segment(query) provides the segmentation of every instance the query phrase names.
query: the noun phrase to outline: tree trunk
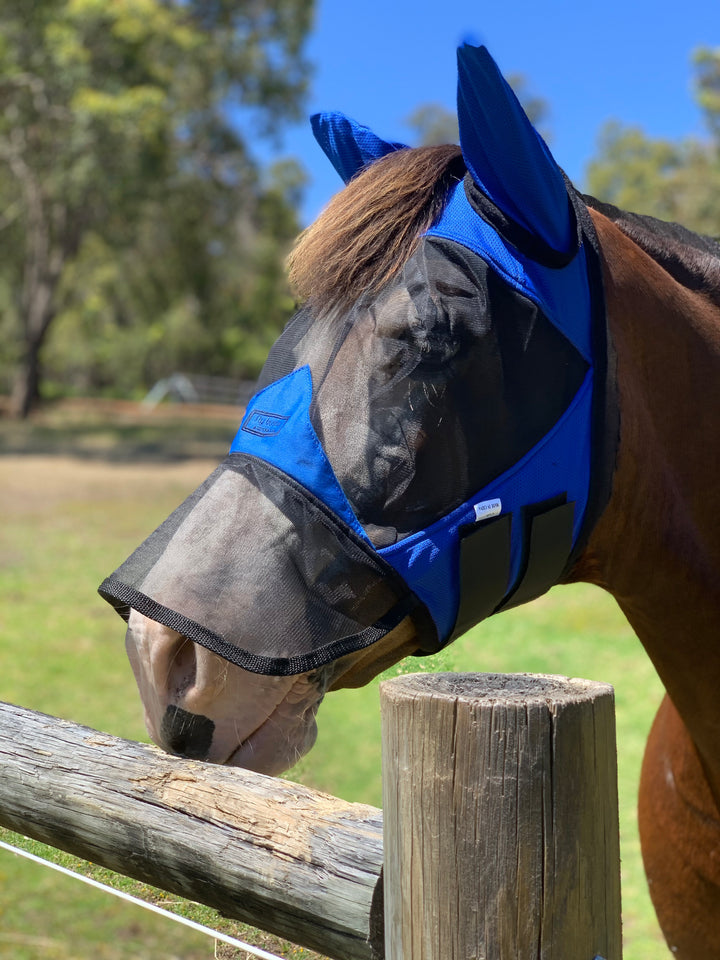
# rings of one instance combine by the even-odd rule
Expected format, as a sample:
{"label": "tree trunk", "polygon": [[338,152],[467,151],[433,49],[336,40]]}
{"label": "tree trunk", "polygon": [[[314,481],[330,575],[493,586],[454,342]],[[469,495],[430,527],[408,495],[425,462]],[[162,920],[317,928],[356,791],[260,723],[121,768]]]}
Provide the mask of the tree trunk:
{"label": "tree trunk", "polygon": [[23,355],[16,377],[11,398],[10,411],[12,416],[26,418],[40,396],[41,368],[40,353],[50,326],[56,316],[55,295],[63,268],[69,256],[77,251],[78,237],[67,233],[68,209],[62,204],[50,205],[43,193],[42,185],[19,151],[13,149],[8,156],[9,164],[22,188],[27,205],[27,220],[25,228],[25,256],[21,288],[19,292],[19,312],[22,325]]}
{"label": "tree trunk", "polygon": [[56,315],[55,296],[63,266],[67,258],[66,250],[59,244],[52,245],[47,220],[39,215],[28,226],[27,254],[20,300],[20,309],[23,333],[23,354],[16,374],[10,405],[11,417],[26,418],[41,396],[40,388],[42,371],[41,352],[49,329]]}
{"label": "tree trunk", "polygon": [[44,336],[40,338],[26,337],[24,354],[16,373],[10,400],[10,416],[17,418],[25,419],[29,414],[40,398],[41,367],[40,352]]}

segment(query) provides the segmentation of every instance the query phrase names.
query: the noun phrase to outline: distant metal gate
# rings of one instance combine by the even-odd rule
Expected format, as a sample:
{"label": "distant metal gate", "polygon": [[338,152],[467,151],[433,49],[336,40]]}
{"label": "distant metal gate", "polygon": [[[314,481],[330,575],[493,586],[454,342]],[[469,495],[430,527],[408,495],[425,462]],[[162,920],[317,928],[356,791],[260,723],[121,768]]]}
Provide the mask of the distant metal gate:
{"label": "distant metal gate", "polygon": [[181,373],[177,372],[156,382],[143,400],[143,406],[154,407],[166,398],[176,402],[199,404],[215,404],[245,406],[254,392],[255,385],[253,381],[235,379],[216,376]]}

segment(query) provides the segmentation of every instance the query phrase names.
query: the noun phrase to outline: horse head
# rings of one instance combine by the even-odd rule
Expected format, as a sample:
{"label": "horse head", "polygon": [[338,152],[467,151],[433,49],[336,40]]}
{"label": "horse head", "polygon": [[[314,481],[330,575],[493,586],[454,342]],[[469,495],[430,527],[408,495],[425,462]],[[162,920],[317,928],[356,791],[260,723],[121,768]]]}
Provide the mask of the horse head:
{"label": "horse head", "polygon": [[316,137],[347,185],[300,240],[291,260],[292,277],[304,304],[273,346],[227,459],[100,588],[128,622],[127,645],[153,739],[172,752],[276,773],[290,766],[314,741],[316,711],[326,690],[363,683],[406,655],[433,652],[488,615],[542,594],[571,567],[607,498],[611,449],[597,454],[594,425],[606,407],[605,326],[591,226],[586,212],[485,49],[465,46],[458,52],[461,147],[404,148],[335,113],[312,118]]}

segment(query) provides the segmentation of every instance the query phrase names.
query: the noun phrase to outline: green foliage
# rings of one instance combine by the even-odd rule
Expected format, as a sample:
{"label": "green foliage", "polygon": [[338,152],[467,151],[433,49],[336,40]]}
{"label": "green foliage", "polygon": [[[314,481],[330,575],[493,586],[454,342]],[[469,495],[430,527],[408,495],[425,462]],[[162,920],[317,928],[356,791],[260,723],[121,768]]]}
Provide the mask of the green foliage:
{"label": "green foliage", "polygon": [[[406,119],[404,124],[413,131],[412,144],[420,146],[430,146],[451,143],[459,143],[459,133],[456,113],[437,103],[432,102],[419,105]],[[522,74],[514,73],[509,76],[508,80],[532,123],[539,129],[546,140],[550,136],[544,128],[548,113],[548,106],[546,101],[530,92],[526,77]]]}
{"label": "green foliage", "polygon": [[696,67],[697,73],[696,83],[697,87],[697,99],[702,109],[708,126],[716,144],[720,146],[720,48],[712,49],[703,47],[696,51],[693,59]]}
{"label": "green foliage", "polygon": [[702,109],[710,136],[705,140],[689,139],[679,142],[649,138],[639,128],[623,126],[615,122],[608,123],[600,133],[598,155],[589,165],[587,175],[588,192],[621,208],[681,223],[701,233],[713,236],[720,236],[720,50],[702,49],[695,54],[697,100]]}
{"label": "green foliage", "polygon": [[413,143],[422,146],[432,146],[450,143],[459,143],[459,136],[458,121],[455,112],[449,110],[439,103],[425,103],[416,108],[406,119],[405,123],[413,132]]}
{"label": "green foliage", "polygon": [[308,74],[301,47],[312,15],[312,0],[246,4],[168,0],[41,0],[29,5],[0,0],[0,201],[0,299],[2,340],[15,346],[0,353],[0,389],[8,387],[12,365],[21,364],[25,407],[40,387],[39,351],[52,381],[81,390],[137,388],[181,366],[200,372],[256,374],[260,357],[287,317],[290,302],[281,264],[298,226],[293,209],[303,176],[292,164],[264,175],[253,157],[252,140],[298,114]]}

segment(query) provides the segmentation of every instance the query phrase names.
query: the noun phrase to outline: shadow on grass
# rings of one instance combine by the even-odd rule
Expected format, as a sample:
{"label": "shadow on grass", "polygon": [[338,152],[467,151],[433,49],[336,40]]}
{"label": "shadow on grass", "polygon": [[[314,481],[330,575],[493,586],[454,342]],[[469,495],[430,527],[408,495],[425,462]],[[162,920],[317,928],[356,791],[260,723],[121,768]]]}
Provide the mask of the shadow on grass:
{"label": "shadow on grass", "polygon": [[218,460],[225,456],[242,417],[243,408],[237,407],[165,404],[149,409],[132,402],[82,399],[60,401],[42,406],[25,421],[19,421],[3,416],[0,407],[0,455],[70,456],[82,459],[113,462],[162,463],[204,458]]}

